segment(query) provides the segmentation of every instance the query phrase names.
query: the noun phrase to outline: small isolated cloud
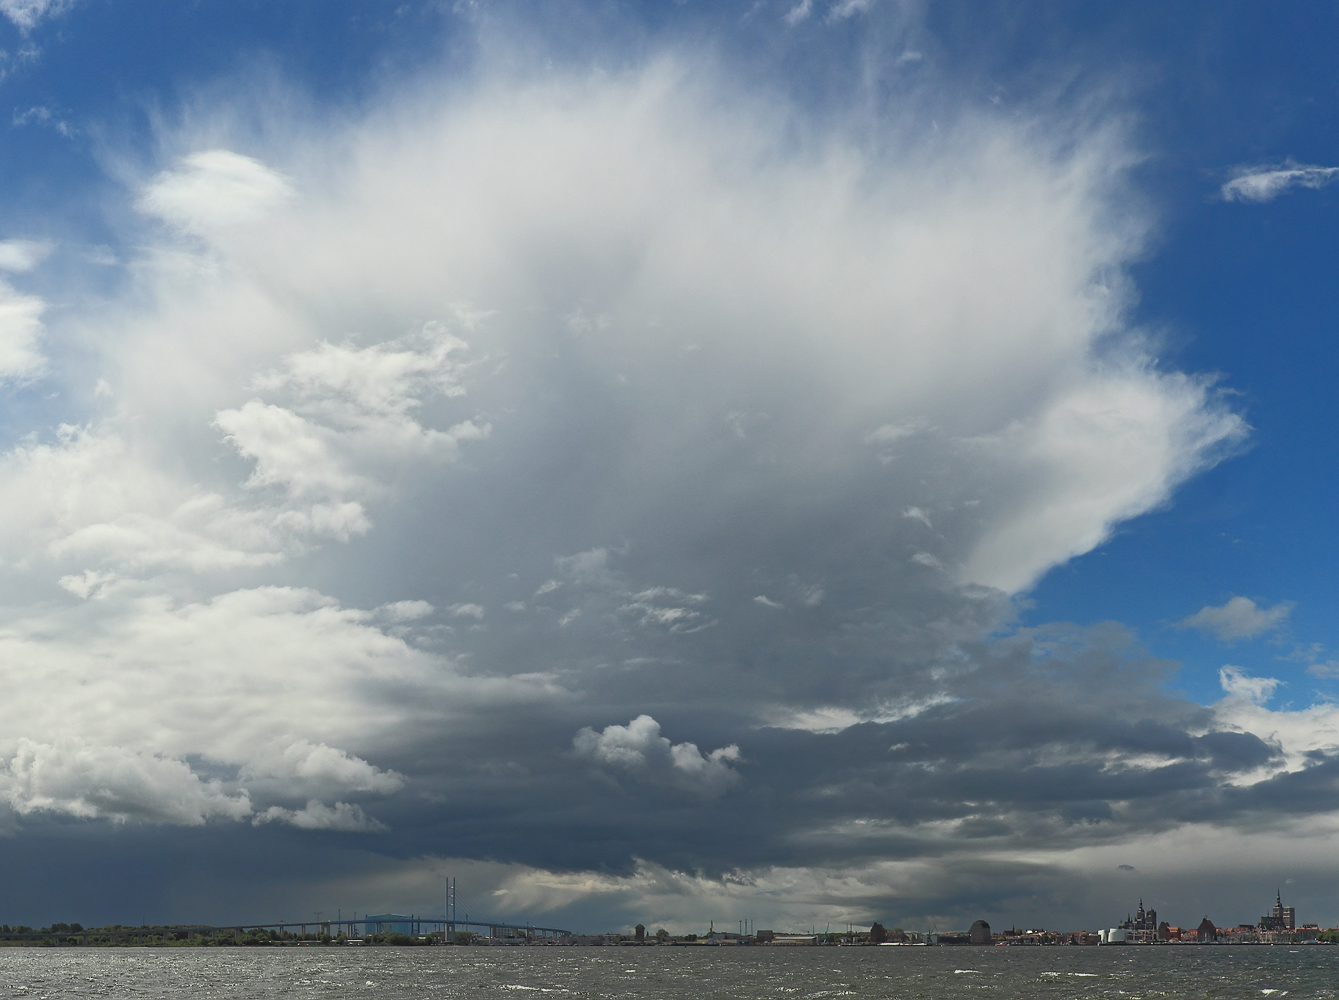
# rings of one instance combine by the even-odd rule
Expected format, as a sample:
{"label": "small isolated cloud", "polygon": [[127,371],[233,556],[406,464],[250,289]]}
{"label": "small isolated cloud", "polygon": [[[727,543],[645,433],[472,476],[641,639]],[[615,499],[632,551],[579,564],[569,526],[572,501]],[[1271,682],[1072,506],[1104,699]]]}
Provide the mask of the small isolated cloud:
{"label": "small isolated cloud", "polygon": [[1268,608],[1262,608],[1248,598],[1237,596],[1232,598],[1221,607],[1206,606],[1196,613],[1176,623],[1175,627],[1181,629],[1192,628],[1225,642],[1253,638],[1282,627],[1290,614],[1292,605],[1285,601]]}
{"label": "small isolated cloud", "polygon": [[706,594],[687,594],[675,588],[653,587],[632,595],[630,600],[618,609],[622,613],[632,614],[642,626],[663,626],[674,632],[687,632],[698,631],[707,624],[701,621],[702,613],[693,608],[707,600]]}
{"label": "small isolated cloud", "polygon": [[1339,178],[1339,168],[1304,165],[1289,162],[1281,166],[1239,168],[1234,178],[1222,186],[1221,193],[1225,201],[1241,201],[1264,202],[1269,201],[1295,187],[1316,189],[1326,186]]}
{"label": "small isolated cloud", "polygon": [[1282,683],[1279,679],[1250,677],[1241,667],[1226,665],[1219,672],[1221,686],[1229,697],[1245,700],[1257,705],[1262,705],[1272,697],[1274,692]]}
{"label": "small isolated cloud", "polygon": [[754,596],[754,602],[765,607],[777,609],[784,607],[781,603],[774,601],[763,595]]}
{"label": "small isolated cloud", "polygon": [[358,805],[337,801],[332,808],[316,800],[310,800],[304,808],[295,810],[274,806],[255,816],[253,823],[281,822],[306,830],[327,830],[343,832],[361,832],[380,833],[389,830],[387,826],[368,814]]}
{"label": "small isolated cloud", "polygon": [[1308,666],[1307,670],[1314,676],[1327,679],[1339,677],[1339,660],[1330,660],[1323,663],[1316,663]]}
{"label": "small isolated cloud", "polygon": [[574,738],[574,747],[579,755],[601,763],[627,768],[645,767],[648,763],[648,752],[669,750],[669,741],[661,736],[659,723],[650,716],[644,714],[631,720],[627,726],[610,725],[598,734],[590,727],[584,727]]}
{"label": "small isolated cloud", "polygon": [[12,125],[19,127],[25,126],[33,122],[43,123],[49,121],[52,116],[50,109],[44,106],[34,106],[22,112],[15,110],[12,116]]}
{"label": "small isolated cloud", "polygon": [[926,422],[920,419],[903,423],[889,424],[882,425],[871,432],[864,439],[867,444],[887,444],[913,436],[926,428]]}
{"label": "small isolated cloud", "polygon": [[68,122],[54,115],[50,108],[43,106],[33,106],[21,112],[15,108],[11,121],[15,127],[23,127],[34,124],[53,128],[59,133],[67,138],[73,138],[74,130]]}
{"label": "small isolated cloud", "polygon": [[449,611],[452,616],[458,618],[465,617],[472,618],[476,620],[482,620],[485,615],[485,607],[476,603],[459,603],[449,607]]}
{"label": "small isolated cloud", "polygon": [[739,746],[732,744],[703,755],[696,745],[690,742],[675,744],[661,735],[659,723],[651,716],[643,714],[631,720],[627,726],[611,725],[598,732],[588,726],[580,730],[572,741],[577,755],[594,762],[648,777],[667,774],[677,781],[701,791],[718,792],[739,780],[739,774],[729,765],[742,759]]}
{"label": "small isolated cloud", "polygon": [[1135,871],[1136,867],[1128,864],[1122,864],[1117,866],[1119,870],[1129,872]]}
{"label": "small isolated cloud", "polygon": [[922,523],[927,527],[934,528],[928,515],[925,511],[918,507],[913,506],[905,509],[901,515],[905,518],[915,520]]}
{"label": "small isolated cloud", "polygon": [[394,622],[403,622],[421,619],[433,613],[434,607],[431,603],[421,600],[403,600],[382,605],[377,608],[375,613],[379,617]]}

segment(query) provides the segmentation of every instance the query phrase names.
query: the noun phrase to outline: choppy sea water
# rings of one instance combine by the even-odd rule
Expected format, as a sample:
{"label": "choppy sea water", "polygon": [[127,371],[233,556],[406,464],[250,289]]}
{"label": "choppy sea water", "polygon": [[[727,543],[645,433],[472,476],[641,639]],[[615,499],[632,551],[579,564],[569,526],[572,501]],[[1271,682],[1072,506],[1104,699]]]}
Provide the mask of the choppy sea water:
{"label": "choppy sea water", "polygon": [[46,1000],[69,997],[199,998],[472,998],[721,998],[799,1000],[806,998],[1110,998],[1122,1000],[1149,998],[1302,998],[1339,996],[1339,947],[1182,947],[930,948],[504,948],[0,949],[0,997]]}

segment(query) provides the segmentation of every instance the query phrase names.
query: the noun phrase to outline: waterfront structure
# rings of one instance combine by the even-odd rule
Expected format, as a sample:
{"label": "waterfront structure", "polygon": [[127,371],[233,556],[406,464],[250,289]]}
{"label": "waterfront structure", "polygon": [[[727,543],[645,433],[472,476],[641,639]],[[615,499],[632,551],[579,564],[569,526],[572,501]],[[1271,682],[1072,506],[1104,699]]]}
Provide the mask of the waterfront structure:
{"label": "waterfront structure", "polygon": [[978,919],[971,926],[969,930],[969,939],[971,944],[976,945],[990,944],[992,940],[990,925],[986,921]]}
{"label": "waterfront structure", "polygon": [[1212,922],[1206,915],[1197,929],[1197,936],[1196,938],[1199,943],[1212,943],[1216,942],[1218,935],[1218,930]]}

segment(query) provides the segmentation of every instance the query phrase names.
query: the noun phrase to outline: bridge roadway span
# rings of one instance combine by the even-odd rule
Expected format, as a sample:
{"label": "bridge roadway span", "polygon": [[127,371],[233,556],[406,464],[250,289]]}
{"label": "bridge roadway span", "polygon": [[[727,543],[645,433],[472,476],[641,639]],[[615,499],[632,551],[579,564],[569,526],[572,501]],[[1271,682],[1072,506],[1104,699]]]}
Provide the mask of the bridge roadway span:
{"label": "bridge roadway span", "polygon": [[397,929],[408,927],[410,936],[420,936],[449,930],[452,934],[477,928],[488,932],[481,935],[489,938],[550,940],[573,936],[574,932],[564,929],[490,921],[450,920],[409,916],[402,920],[323,920],[281,923],[250,923],[234,925],[169,925],[105,928],[82,928],[77,931],[0,932],[0,942],[42,943],[52,941],[59,945],[77,944],[87,946],[90,938],[121,943],[133,938],[138,945],[154,939],[179,941],[197,937],[238,937],[257,930],[288,932],[304,938],[309,934],[337,936],[341,931],[348,938],[356,939],[367,933],[405,933]]}

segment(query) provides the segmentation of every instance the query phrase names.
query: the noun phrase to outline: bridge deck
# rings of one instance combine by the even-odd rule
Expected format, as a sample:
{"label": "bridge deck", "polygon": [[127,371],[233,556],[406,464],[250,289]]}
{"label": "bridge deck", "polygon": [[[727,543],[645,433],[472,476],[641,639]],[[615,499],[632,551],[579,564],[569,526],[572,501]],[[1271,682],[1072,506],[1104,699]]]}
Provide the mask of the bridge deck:
{"label": "bridge deck", "polygon": [[573,936],[573,932],[565,929],[501,921],[453,920],[408,916],[402,920],[317,920],[301,922],[250,923],[228,925],[160,925],[133,927],[82,928],[78,930],[13,932],[0,932],[0,941],[64,941],[77,940],[85,946],[90,938],[120,940],[171,937],[178,940],[200,937],[238,936],[260,930],[293,934],[302,938],[327,934],[335,937],[342,933],[347,938],[357,938],[369,933],[398,933],[397,928],[408,927],[411,937],[478,928],[487,931],[488,938],[556,938]]}

